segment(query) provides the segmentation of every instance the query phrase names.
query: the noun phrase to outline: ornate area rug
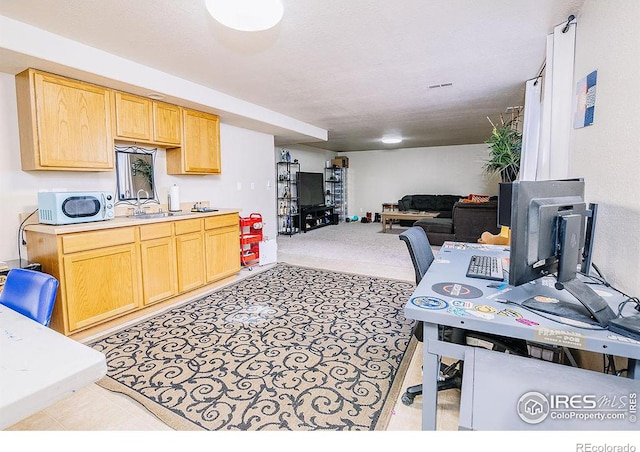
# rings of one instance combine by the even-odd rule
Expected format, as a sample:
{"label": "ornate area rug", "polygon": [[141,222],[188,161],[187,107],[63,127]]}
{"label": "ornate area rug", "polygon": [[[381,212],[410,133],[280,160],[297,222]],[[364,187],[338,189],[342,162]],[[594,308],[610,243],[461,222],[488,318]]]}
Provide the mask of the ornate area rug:
{"label": "ornate area rug", "polygon": [[108,374],[99,384],[108,389],[124,393],[141,403],[172,428],[182,430],[367,430],[384,429],[398,394],[410,355],[412,321],[404,317],[403,308],[415,288],[413,283],[280,264],[221,289],[201,299],[190,302],[89,344],[107,356]]}

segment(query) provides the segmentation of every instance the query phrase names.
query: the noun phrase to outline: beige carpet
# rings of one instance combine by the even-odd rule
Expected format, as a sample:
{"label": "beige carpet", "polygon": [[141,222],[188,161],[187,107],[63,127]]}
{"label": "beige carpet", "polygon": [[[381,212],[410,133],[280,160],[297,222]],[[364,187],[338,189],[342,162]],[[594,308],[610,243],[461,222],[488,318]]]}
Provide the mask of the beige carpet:
{"label": "beige carpet", "polygon": [[405,243],[399,239],[398,234],[407,229],[394,225],[393,233],[381,233],[382,223],[369,223],[365,224],[357,222],[343,223],[336,225],[328,226],[311,231],[290,236],[278,236],[278,260],[286,262],[297,262],[303,258],[310,266],[340,271],[356,271],[363,274],[415,281],[415,277],[410,257]]}

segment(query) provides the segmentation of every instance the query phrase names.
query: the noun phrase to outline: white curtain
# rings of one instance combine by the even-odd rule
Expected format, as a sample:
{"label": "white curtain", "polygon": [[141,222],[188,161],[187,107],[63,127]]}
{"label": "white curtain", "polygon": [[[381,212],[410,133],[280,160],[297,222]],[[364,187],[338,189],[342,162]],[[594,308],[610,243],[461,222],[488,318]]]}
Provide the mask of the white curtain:
{"label": "white curtain", "polygon": [[519,180],[536,180],[537,174],[537,162],[540,132],[541,104],[541,96],[542,78],[538,77],[535,79],[527,80],[525,90],[525,102],[523,120],[523,135],[520,171]]}
{"label": "white curtain", "polygon": [[[568,27],[566,23],[556,26],[553,33],[547,36],[547,49],[544,76],[536,85],[533,80],[527,81],[527,92],[525,96],[525,106],[521,179],[530,180],[567,179],[569,171],[568,167],[572,118],[575,42],[576,23],[572,22]],[[539,105],[540,85],[543,85],[541,109]],[[538,139],[532,137],[538,129]]]}

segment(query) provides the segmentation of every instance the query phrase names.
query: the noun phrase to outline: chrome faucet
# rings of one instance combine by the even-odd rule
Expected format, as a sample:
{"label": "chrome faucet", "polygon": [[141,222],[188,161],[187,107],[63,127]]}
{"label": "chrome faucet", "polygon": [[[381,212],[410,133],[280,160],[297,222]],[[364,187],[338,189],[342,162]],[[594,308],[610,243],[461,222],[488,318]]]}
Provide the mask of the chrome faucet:
{"label": "chrome faucet", "polygon": [[136,211],[133,213],[136,215],[143,214],[144,210],[142,208],[140,197],[140,193],[142,192],[146,195],[144,199],[149,199],[149,194],[146,190],[142,189],[141,189],[139,190],[138,190],[136,195],[137,205]]}

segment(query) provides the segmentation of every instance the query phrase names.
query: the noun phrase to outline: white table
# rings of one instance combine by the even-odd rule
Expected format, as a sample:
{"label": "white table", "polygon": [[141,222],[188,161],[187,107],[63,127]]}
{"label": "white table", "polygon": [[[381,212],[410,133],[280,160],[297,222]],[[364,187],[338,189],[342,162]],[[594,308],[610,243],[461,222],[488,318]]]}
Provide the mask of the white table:
{"label": "white table", "polygon": [[106,374],[106,360],[103,354],[52,330],[0,304],[0,429],[4,429],[29,416],[72,394],[83,387],[100,379]]}

